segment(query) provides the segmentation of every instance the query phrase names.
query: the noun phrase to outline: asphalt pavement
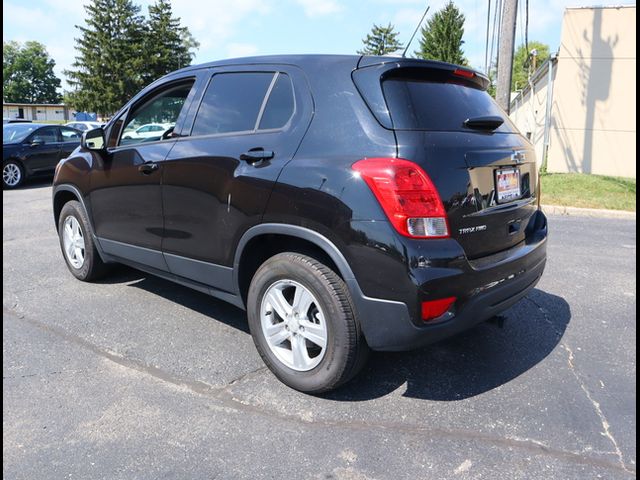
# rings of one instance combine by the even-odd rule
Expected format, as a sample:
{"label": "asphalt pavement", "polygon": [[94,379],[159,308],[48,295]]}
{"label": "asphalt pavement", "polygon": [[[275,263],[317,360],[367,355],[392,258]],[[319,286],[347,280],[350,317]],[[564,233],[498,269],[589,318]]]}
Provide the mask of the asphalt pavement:
{"label": "asphalt pavement", "polygon": [[51,187],[46,183],[32,183],[20,190],[3,192],[3,478],[8,479],[403,479],[636,478],[636,220],[551,216],[547,270],[535,291],[506,312],[504,329],[485,323],[459,336],[414,352],[373,354],[365,370],[351,383],[323,397],[306,396],[282,385],[263,365],[248,333],[245,312],[200,293],[122,266],[107,279],[93,284],[78,282],[67,270],[60,251],[51,213]]}

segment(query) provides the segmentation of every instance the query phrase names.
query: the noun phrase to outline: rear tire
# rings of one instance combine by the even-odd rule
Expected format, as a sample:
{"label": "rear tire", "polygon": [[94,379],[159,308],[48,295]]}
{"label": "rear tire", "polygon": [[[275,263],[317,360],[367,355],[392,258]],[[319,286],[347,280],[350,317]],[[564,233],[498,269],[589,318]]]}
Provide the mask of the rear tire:
{"label": "rear tire", "polygon": [[20,162],[13,160],[9,160],[3,163],[3,189],[14,189],[20,186],[24,181],[25,172]]}
{"label": "rear tire", "polygon": [[314,258],[297,253],[285,252],[271,257],[256,271],[249,288],[247,306],[249,325],[256,346],[266,365],[285,384],[299,391],[316,394],[334,389],[354,377],[365,363],[368,352],[348,289],[342,279],[328,267]]}
{"label": "rear tire", "polygon": [[83,207],[78,201],[69,201],[63,207],[60,214],[58,225],[59,240],[64,259],[71,273],[78,279],[82,281],[93,281],[103,276],[108,270],[108,266],[102,261],[96,248],[87,217]]}

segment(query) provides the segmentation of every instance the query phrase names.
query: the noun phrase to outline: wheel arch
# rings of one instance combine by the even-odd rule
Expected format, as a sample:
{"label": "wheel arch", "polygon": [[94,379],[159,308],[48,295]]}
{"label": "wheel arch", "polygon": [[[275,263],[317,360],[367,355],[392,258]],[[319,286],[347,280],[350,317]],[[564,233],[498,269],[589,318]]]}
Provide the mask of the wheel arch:
{"label": "wheel arch", "polygon": [[55,225],[57,231],[60,214],[65,204],[74,200],[80,202],[89,220],[89,224],[93,235],[93,227],[88,209],[87,209],[83,198],[78,188],[69,184],[54,185],[53,192],[53,209]]}
{"label": "wheel arch", "polygon": [[245,305],[249,286],[254,274],[262,263],[275,254],[287,251],[292,251],[309,255],[324,263],[338,274],[347,284],[351,284],[354,279],[354,275],[346,259],[337,246],[323,235],[313,230],[295,225],[270,223],[259,225],[251,228],[242,236],[238,244],[234,258],[233,278],[235,287]]}
{"label": "wheel arch", "polygon": [[19,164],[22,169],[24,170],[25,168],[25,166],[23,162],[20,158],[15,156],[11,156],[3,160],[3,164],[5,164],[12,161]]}

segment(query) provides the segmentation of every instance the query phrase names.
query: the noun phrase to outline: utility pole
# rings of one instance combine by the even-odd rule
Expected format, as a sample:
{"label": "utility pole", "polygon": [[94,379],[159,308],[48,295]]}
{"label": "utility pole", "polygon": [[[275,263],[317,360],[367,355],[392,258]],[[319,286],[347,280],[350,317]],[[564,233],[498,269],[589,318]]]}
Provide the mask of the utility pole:
{"label": "utility pole", "polygon": [[504,0],[501,24],[500,27],[500,43],[498,49],[497,77],[496,96],[497,103],[509,114],[512,73],[514,47],[514,43],[516,27],[517,5],[517,0]]}

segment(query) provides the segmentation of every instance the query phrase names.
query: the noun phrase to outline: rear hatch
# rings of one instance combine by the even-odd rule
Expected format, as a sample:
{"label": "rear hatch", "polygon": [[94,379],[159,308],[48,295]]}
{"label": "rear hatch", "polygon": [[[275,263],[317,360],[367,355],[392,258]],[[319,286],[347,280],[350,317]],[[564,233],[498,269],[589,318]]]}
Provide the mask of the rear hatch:
{"label": "rear hatch", "polygon": [[525,240],[525,229],[530,217],[536,210],[535,200],[537,173],[534,152],[531,144],[522,137],[506,115],[485,91],[488,82],[486,78],[468,70],[436,62],[413,61],[366,67],[354,72],[353,78],[359,90],[380,122],[395,131],[398,157],[410,160],[420,165],[436,186],[447,212],[450,234],[462,245],[468,258],[475,259],[510,248]]}

